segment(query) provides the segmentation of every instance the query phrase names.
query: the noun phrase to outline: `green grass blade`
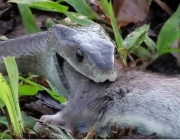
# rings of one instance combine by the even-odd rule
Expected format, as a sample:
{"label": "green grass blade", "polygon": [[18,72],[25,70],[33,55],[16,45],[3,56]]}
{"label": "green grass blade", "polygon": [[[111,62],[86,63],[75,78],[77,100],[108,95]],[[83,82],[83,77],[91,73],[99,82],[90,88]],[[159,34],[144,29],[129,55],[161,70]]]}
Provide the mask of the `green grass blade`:
{"label": "green grass blade", "polygon": [[2,101],[0,97],[0,108],[4,107],[5,105],[3,101]]}
{"label": "green grass blade", "polygon": [[[59,12],[63,13],[68,10],[68,7],[57,3],[58,2],[53,2],[49,0],[11,0],[8,2],[13,2],[18,4],[21,5],[26,5],[26,6],[28,5],[29,7],[41,10],[49,11],[54,12]],[[23,8],[22,10],[23,10],[25,15],[30,12],[27,9]],[[32,13],[31,14],[32,16]]]}
{"label": "green grass blade", "polygon": [[19,95],[24,96],[33,96],[37,94],[39,90],[39,88],[29,85],[23,84],[19,84]]}
{"label": "green grass blade", "polygon": [[123,48],[123,40],[119,32],[119,31],[116,19],[114,15],[113,8],[112,9],[112,4],[110,1],[109,8],[109,12],[111,20],[111,23],[113,28],[113,32],[114,32],[117,45],[118,49]]}
{"label": "green grass blade", "polygon": [[113,30],[115,37],[118,50],[119,53],[122,59],[122,63],[123,62],[125,66],[127,65],[125,52],[123,50],[122,52],[123,46],[123,40],[120,34],[116,19],[114,15],[114,12],[112,7],[112,3],[110,0],[109,9],[109,15],[111,20],[111,24],[113,28]]}
{"label": "green grass blade", "polygon": [[8,75],[10,82],[12,94],[15,102],[18,102],[18,86],[19,74],[16,62],[15,63],[15,58],[13,57],[6,57],[8,58],[3,58],[8,74]]}
{"label": "green grass blade", "polygon": [[40,30],[37,25],[34,17],[32,14],[31,10],[29,8],[26,4],[18,4],[18,6],[23,22],[26,29],[29,34],[35,33],[40,31]]}
{"label": "green grass blade", "polygon": [[180,52],[180,49],[176,48],[169,48],[168,49],[164,49],[161,51],[161,55],[162,54],[173,52]]}
{"label": "green grass blade", "polygon": [[109,4],[107,0],[102,0],[100,1],[102,8],[103,6],[103,9],[106,15],[107,14],[109,17]]}
{"label": "green grass blade", "polygon": [[78,13],[70,12],[65,12],[65,13],[72,21],[81,25],[86,26],[90,25],[94,22],[93,21],[88,19],[87,17],[82,15]]}
{"label": "green grass blade", "polygon": [[160,54],[165,51],[162,50],[166,49],[165,50],[171,46],[169,45],[172,45],[178,38],[179,40],[180,34],[179,26],[180,20],[180,4],[178,8],[176,11],[167,21],[162,28],[159,34],[157,44],[157,50],[159,54]]}
{"label": "green grass blade", "polygon": [[2,134],[0,131],[0,138],[1,140],[4,139],[13,139],[11,135],[7,133],[11,131],[9,130],[5,130]]}
{"label": "green grass blade", "polygon": [[141,46],[138,46],[133,52],[135,55],[144,60],[149,60],[150,59],[152,55],[151,54],[148,50]]}
{"label": "green grass blade", "polygon": [[0,124],[2,124],[6,126],[8,129],[8,122],[6,117],[5,116],[1,116],[0,119]]}
{"label": "green grass blade", "polygon": [[144,40],[145,44],[149,47],[147,48],[153,53],[151,54],[155,54],[157,51],[157,46],[155,42],[147,35],[146,34],[145,42]]}
{"label": "green grass blade", "polygon": [[139,46],[140,46],[143,41],[145,41],[146,36],[149,29],[149,25],[145,25],[141,27],[136,29],[136,30],[129,34],[128,34],[126,38],[125,38],[123,43],[124,47],[128,48],[128,52],[131,53]]}
{"label": "green grass blade", "polygon": [[53,91],[46,88],[36,83],[31,81],[31,80],[23,78],[24,77],[19,76],[19,79],[22,80],[27,83],[37,88],[39,90],[37,91],[45,90],[55,99],[61,103],[67,102],[66,101],[66,99],[62,96],[61,96],[55,92],[53,92]]}
{"label": "green grass blade", "polygon": [[4,58],[3,57],[4,61],[8,74],[8,76],[10,80],[10,84],[11,90],[13,96],[16,112],[17,116],[19,119],[19,120],[21,127],[22,131],[24,128],[22,120],[21,111],[20,112],[19,102],[18,89],[19,75],[18,68],[14,57],[6,57],[8,58]]}
{"label": "green grass blade", "polygon": [[55,23],[51,18],[48,18],[46,21],[46,26],[48,29],[52,27]]}
{"label": "green grass blade", "polygon": [[[37,83],[36,83],[32,81],[30,82],[35,84],[33,85],[25,84],[21,83],[23,82],[19,83],[18,88],[19,96],[32,96],[37,94],[39,90],[40,91],[44,89],[39,87],[41,86],[36,86]],[[10,85],[10,81],[8,77],[9,76],[4,76],[4,78],[8,84],[9,85]],[[31,77],[25,78],[29,80],[29,78],[35,77],[33,76]],[[0,107],[4,106],[3,105],[2,103],[2,106],[0,101]]]}
{"label": "green grass blade", "polygon": [[53,12],[58,12],[63,13],[67,11],[68,9],[68,7],[57,3],[56,2],[48,1],[47,2],[29,3],[28,5],[29,7],[41,10]]}
{"label": "green grass blade", "polygon": [[72,6],[77,12],[88,17],[88,18],[93,19],[96,17],[96,13],[92,11],[92,10],[88,4],[87,4],[85,0],[63,0]]}
{"label": "green grass blade", "polygon": [[8,0],[8,2],[18,3],[25,4],[37,2],[42,2],[49,1],[51,0]]}
{"label": "green grass blade", "polygon": [[23,112],[21,112],[23,120],[23,121],[25,125],[31,128],[33,128],[37,121],[30,116],[28,116],[28,112],[21,111]]}
{"label": "green grass blade", "polygon": [[1,95],[0,97],[2,101],[3,101],[7,108],[10,119],[12,124],[13,130],[15,134],[23,136],[22,135],[22,130],[19,124],[19,120],[20,121],[18,117],[17,116],[15,107],[14,102],[11,91],[8,85],[3,77],[1,73],[0,74],[0,95]]}

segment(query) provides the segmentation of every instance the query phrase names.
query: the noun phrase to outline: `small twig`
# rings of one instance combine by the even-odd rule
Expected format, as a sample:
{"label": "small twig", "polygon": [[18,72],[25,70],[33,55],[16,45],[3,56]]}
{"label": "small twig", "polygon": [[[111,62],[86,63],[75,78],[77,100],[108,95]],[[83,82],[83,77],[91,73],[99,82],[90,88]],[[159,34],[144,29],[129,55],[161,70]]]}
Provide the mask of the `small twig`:
{"label": "small twig", "polygon": [[128,130],[127,136],[131,136],[132,134],[133,128],[131,126]]}
{"label": "small twig", "polygon": [[112,28],[106,26],[101,24],[101,27],[102,25],[104,29],[112,33],[114,33],[112,29]]}
{"label": "small twig", "polygon": [[152,58],[149,62],[143,63],[145,64],[138,68],[141,70],[143,70],[147,68],[154,60]]}
{"label": "small twig", "polygon": [[98,121],[91,129],[88,133],[86,137],[83,139],[93,139],[93,138],[95,134],[95,129],[98,124]]}
{"label": "small twig", "polygon": [[129,54],[128,55],[129,58],[133,63],[134,61],[133,57]]}

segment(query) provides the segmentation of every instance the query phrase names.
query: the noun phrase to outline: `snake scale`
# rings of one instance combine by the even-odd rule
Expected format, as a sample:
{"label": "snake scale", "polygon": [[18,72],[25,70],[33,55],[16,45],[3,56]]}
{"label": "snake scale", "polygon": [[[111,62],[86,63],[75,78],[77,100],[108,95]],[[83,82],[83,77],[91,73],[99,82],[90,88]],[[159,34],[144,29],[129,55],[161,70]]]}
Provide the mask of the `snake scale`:
{"label": "snake scale", "polygon": [[111,81],[115,81],[117,75],[115,69],[114,54],[115,50],[115,46],[112,42],[109,37],[105,32],[103,28],[98,24],[93,24],[89,26],[68,27],[60,24],[57,24],[51,27],[48,31],[41,32],[12,39],[5,41],[0,42],[0,72],[6,72],[5,66],[2,58],[9,56],[15,56],[16,61],[20,72],[31,72],[42,75],[48,79],[53,85],[56,89],[58,93],[63,95],[68,98],[69,94],[70,94],[66,88],[68,84],[63,78],[63,74],[58,64],[55,54],[58,54],[72,66],[75,70],[98,83],[107,80]]}

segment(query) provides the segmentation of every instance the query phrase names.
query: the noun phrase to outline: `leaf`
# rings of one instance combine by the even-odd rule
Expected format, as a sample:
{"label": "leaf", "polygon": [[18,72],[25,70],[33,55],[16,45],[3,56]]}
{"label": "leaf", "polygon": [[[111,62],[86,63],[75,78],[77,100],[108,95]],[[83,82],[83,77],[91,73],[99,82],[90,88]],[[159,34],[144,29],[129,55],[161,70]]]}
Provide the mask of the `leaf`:
{"label": "leaf", "polygon": [[10,80],[11,94],[12,92],[13,98],[13,99],[15,107],[17,118],[19,119],[18,121],[20,125],[22,130],[24,129],[24,128],[21,115],[19,103],[18,88],[19,74],[17,65],[15,59],[15,57],[5,57],[7,58],[3,58],[8,74],[8,76]]}
{"label": "leaf", "polygon": [[103,6],[104,13],[108,15],[109,17],[109,4],[107,0],[102,0],[100,1],[102,8]]}
{"label": "leaf", "polygon": [[70,12],[65,12],[66,15],[74,22],[84,26],[88,26],[94,23],[93,21],[88,19],[87,17],[82,15],[78,13]]}
{"label": "leaf", "polygon": [[113,0],[113,7],[115,14],[116,19],[118,23],[118,25],[120,25],[122,27],[126,26],[131,23],[136,23],[134,24],[144,21],[147,16],[147,14],[149,10],[149,5],[147,1],[149,0]]}
{"label": "leaf", "polygon": [[144,60],[149,60],[150,59],[152,55],[151,54],[148,50],[141,46],[138,46],[133,52],[135,55]]}
{"label": "leaf", "polygon": [[112,7],[112,3],[110,0],[109,9],[109,15],[111,20],[111,24],[113,28],[113,30],[115,37],[118,50],[118,52],[119,52],[121,57],[124,64],[125,65],[127,65],[126,59],[126,55],[123,51],[119,51],[123,48],[123,40],[119,32],[119,30],[116,19],[114,15],[114,12]]}
{"label": "leaf", "polygon": [[157,51],[157,46],[155,42],[147,35],[146,36],[146,37],[144,41],[145,43],[148,47],[148,50],[149,48],[152,53],[153,54],[155,54]]}
{"label": "leaf", "polygon": [[37,25],[34,17],[31,12],[31,11],[27,5],[25,4],[18,4],[18,6],[21,16],[23,20],[23,23],[28,33],[30,34],[39,32],[40,30]]}
{"label": "leaf", "polygon": [[0,97],[0,108],[4,107],[5,105]]}
{"label": "leaf", "polygon": [[86,2],[85,0],[63,0],[72,6],[77,12],[88,17],[88,18],[93,19],[96,17],[96,13],[92,11],[92,10]]}
{"label": "leaf", "polygon": [[131,33],[125,38],[123,43],[124,47],[128,48],[129,53],[132,53],[137,47],[141,45],[141,43],[145,40],[147,33],[149,29],[149,25],[145,25],[141,27],[136,29],[136,30]]}
{"label": "leaf", "polygon": [[113,28],[113,30],[115,37],[117,46],[118,52],[120,55],[122,59],[122,62],[125,64],[123,65],[127,65],[126,58],[126,54],[122,51],[120,50],[123,49],[123,40],[119,32],[119,30],[116,19],[115,18],[113,10],[111,1],[110,0],[109,9],[109,13],[111,21],[111,24]]}
{"label": "leaf", "polygon": [[5,116],[1,116],[0,119],[0,124],[2,124],[6,126],[8,129],[9,126],[7,120]]}
{"label": "leaf", "polygon": [[[24,124],[30,126],[32,128],[33,128],[36,122],[36,120],[29,116],[28,116],[26,112],[23,111],[21,112]],[[9,126],[7,120],[5,116],[1,116],[0,119],[0,124],[1,124],[5,125],[8,129]]]}
{"label": "leaf", "polygon": [[116,19],[115,18],[114,13],[112,7],[112,3],[110,3],[109,6],[109,11],[111,22],[113,28],[113,32],[114,32],[117,45],[118,49],[123,47],[123,40],[119,32],[119,31]]}
{"label": "leaf", "polygon": [[9,79],[10,81],[10,85],[14,101],[17,102],[18,102],[18,86],[19,74],[16,62],[15,63],[15,58],[13,57],[6,57],[8,58],[3,58],[8,74]]}
{"label": "leaf", "polygon": [[18,3],[25,4],[37,2],[42,2],[49,1],[51,0],[9,0],[8,2]]}
{"label": "leaf", "polygon": [[4,139],[13,139],[11,135],[10,134],[6,134],[11,130],[6,130],[2,133],[0,133],[0,138],[1,140]]}
{"label": "leaf", "polygon": [[55,23],[54,21],[49,18],[46,20],[46,26],[48,29],[52,27]]}
{"label": "leaf", "polygon": [[6,82],[1,73],[0,74],[0,91],[1,95],[0,97],[4,104],[5,104],[8,111],[9,116],[13,127],[14,133],[20,135],[22,134],[22,132],[20,128],[19,122],[19,118],[17,116],[15,107],[13,98],[11,92],[10,88],[9,87]]}
{"label": "leaf", "polygon": [[36,123],[36,120],[29,116],[28,116],[26,112],[23,111],[21,112],[24,124],[29,127],[33,128]]}
{"label": "leaf", "polygon": [[42,86],[28,79],[22,78],[24,77],[19,76],[19,79],[22,80],[27,83],[37,88],[38,91],[45,90],[55,99],[61,103],[67,102],[66,101],[66,99],[62,96],[61,96],[55,92],[53,92],[53,91]]}
{"label": "leaf", "polygon": [[176,48],[167,48],[169,49],[165,49],[161,51],[161,55],[162,54],[173,52],[180,52],[180,49]]}
{"label": "leaf", "polygon": [[[41,89],[35,86],[25,84],[19,83],[18,86],[18,90],[19,96],[32,96],[37,94],[40,89],[41,91]],[[8,76],[4,76],[4,78],[8,84],[9,86],[10,82]]]}
{"label": "leaf", "polygon": [[176,11],[167,21],[162,28],[159,34],[157,44],[157,50],[159,55],[165,52],[164,50],[168,49],[172,43],[173,44],[178,38],[179,40],[180,34],[179,26],[180,20],[180,5],[179,5]]}
{"label": "leaf", "polygon": [[19,95],[24,96],[32,96],[37,94],[39,90],[39,88],[29,85],[23,84],[19,84]]}
{"label": "leaf", "polygon": [[[58,2],[53,2],[49,0],[11,0],[8,2],[13,2],[18,4],[19,5],[23,5],[27,6],[27,5],[32,8],[39,9],[37,10],[42,10],[54,12],[58,12],[63,13],[68,10],[68,7],[57,3]],[[26,9],[25,13],[22,13],[26,15],[28,11]]]}
{"label": "leaf", "polygon": [[[36,123],[36,120],[29,116],[28,116],[26,112],[22,111],[21,113],[22,115],[23,121],[25,125],[31,128],[33,128]],[[2,124],[6,126],[8,128],[9,127],[6,117],[2,116],[0,118],[0,124]],[[9,137],[9,136],[6,132],[5,130],[4,133],[0,133],[1,140],[3,138],[9,138]],[[12,137],[10,137],[10,139],[12,139]]]}
{"label": "leaf", "polygon": [[42,2],[30,3],[28,5],[29,7],[41,10],[49,11],[54,12],[58,12],[63,13],[67,11],[68,9],[68,7],[57,3],[56,2],[48,1],[44,1],[46,2]]}

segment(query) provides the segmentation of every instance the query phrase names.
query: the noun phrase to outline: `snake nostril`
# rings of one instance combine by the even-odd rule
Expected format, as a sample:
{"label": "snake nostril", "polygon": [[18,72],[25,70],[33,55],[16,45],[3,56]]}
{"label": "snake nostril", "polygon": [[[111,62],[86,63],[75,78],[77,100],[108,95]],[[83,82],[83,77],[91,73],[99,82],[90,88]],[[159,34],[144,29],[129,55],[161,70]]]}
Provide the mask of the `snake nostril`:
{"label": "snake nostril", "polygon": [[76,53],[76,57],[79,62],[82,62],[84,58],[84,54],[82,50],[79,48],[78,48]]}

